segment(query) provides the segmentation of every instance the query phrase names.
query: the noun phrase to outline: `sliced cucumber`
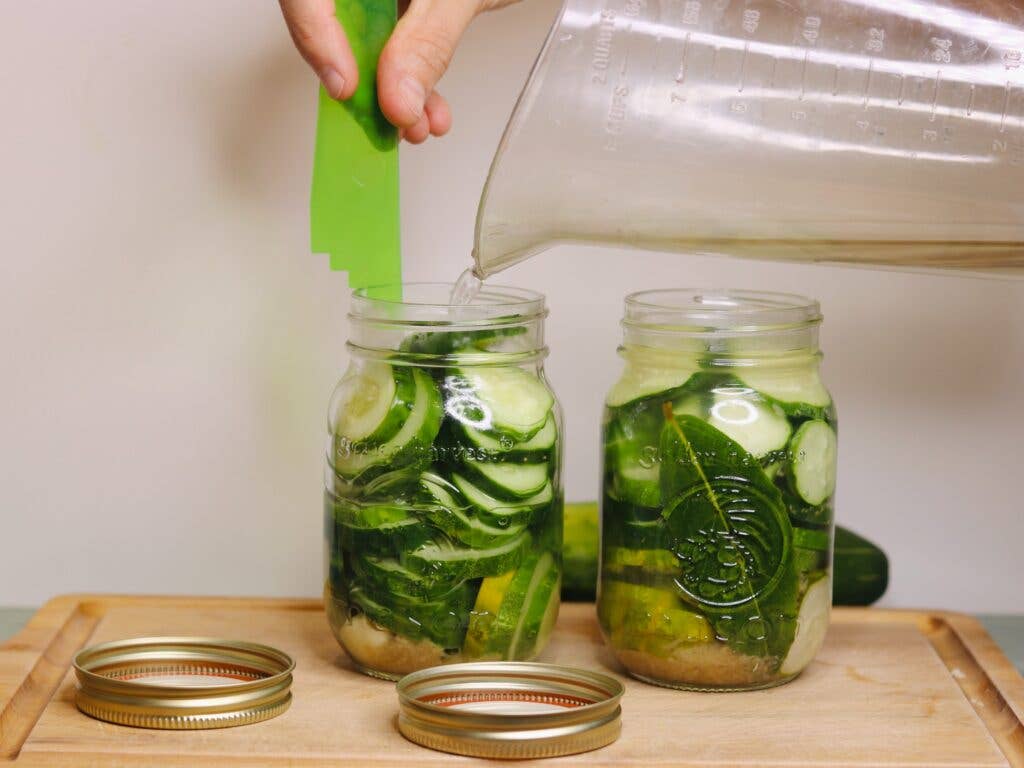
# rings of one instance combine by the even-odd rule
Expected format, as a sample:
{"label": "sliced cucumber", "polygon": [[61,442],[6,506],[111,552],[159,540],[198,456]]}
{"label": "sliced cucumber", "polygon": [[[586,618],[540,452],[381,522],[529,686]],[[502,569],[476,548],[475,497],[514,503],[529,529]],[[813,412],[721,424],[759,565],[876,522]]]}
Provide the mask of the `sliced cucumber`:
{"label": "sliced cucumber", "polygon": [[621,501],[606,493],[601,503],[602,533],[602,546],[619,546],[631,549],[669,549],[669,533],[660,509],[640,506]]}
{"label": "sliced cucumber", "polygon": [[548,482],[549,466],[545,463],[524,464],[508,462],[489,462],[466,460],[466,466],[472,468],[483,481],[480,485],[486,490],[491,491],[495,496],[508,499],[524,499],[535,495],[541,491]]}
{"label": "sliced cucumber", "polygon": [[520,618],[512,637],[508,650],[508,658],[515,660],[531,660],[541,650],[557,619],[560,593],[560,572],[553,556],[546,551],[539,559],[530,582]]}
{"label": "sliced cucumber", "polygon": [[460,647],[464,638],[473,599],[472,591],[466,584],[450,592],[443,600],[427,602],[421,600],[407,601],[396,600],[393,594],[378,595],[358,587],[349,589],[349,601],[363,610],[369,619],[397,634],[412,638],[426,638],[447,649]]}
{"label": "sliced cucumber", "polygon": [[620,407],[653,395],[682,387],[698,369],[681,363],[679,367],[644,366],[627,363],[620,378],[615,383],[606,398],[606,405],[610,407]]}
{"label": "sliced cucumber", "polygon": [[467,658],[481,658],[485,656],[490,638],[490,628],[499,612],[511,581],[518,571],[511,570],[503,574],[489,577],[482,580],[473,610],[470,616],[467,632],[462,651]]}
{"label": "sliced cucumber", "polygon": [[736,442],[757,459],[785,448],[792,432],[790,424],[781,408],[760,399],[751,389],[744,387],[718,386],[710,393],[710,397],[694,395],[684,399],[673,406],[675,415],[692,415],[703,419]]}
{"label": "sliced cucumber", "polygon": [[[505,433],[517,440],[527,441],[544,427],[554,402],[553,396],[544,382],[534,374],[513,366],[481,367],[459,369],[457,374],[446,376],[445,391],[463,394],[450,398],[446,403],[447,412],[468,427]],[[474,410],[470,418],[465,415],[469,409],[461,405],[463,400],[472,400],[479,408],[479,414]],[[456,408],[448,407],[454,402],[461,404]]]}
{"label": "sliced cucumber", "polygon": [[408,569],[395,559],[372,556],[357,556],[352,558],[352,568],[359,580],[382,594],[394,595],[399,599],[436,600],[460,585],[461,581],[445,581],[426,578],[421,574]]}
{"label": "sliced cucumber", "polygon": [[553,414],[549,414],[544,426],[532,437],[525,441],[515,441],[507,437],[498,437],[470,427],[464,427],[464,433],[469,441],[489,454],[498,457],[513,459],[518,457],[525,458],[539,457],[551,450],[555,443],[557,436],[557,429],[556,420]]}
{"label": "sliced cucumber", "polygon": [[470,549],[440,541],[432,542],[407,554],[406,563],[413,570],[431,579],[446,582],[455,582],[500,574],[517,567],[530,540],[529,531],[524,531],[505,542],[487,549]]}
{"label": "sliced cucumber", "polygon": [[429,539],[432,533],[431,526],[404,508],[387,505],[363,507],[339,505],[338,519],[340,540],[344,548],[361,553],[374,551],[388,553],[415,548]]}
{"label": "sliced cucumber", "polygon": [[812,660],[823,642],[828,629],[832,596],[830,579],[825,575],[809,587],[801,603],[798,616],[796,634],[780,669],[781,674],[789,676],[801,672]]}
{"label": "sliced cucumber", "polygon": [[464,505],[460,505],[451,492],[453,488],[440,478],[433,475],[424,475],[423,485],[437,502],[437,506],[432,506],[424,512],[432,524],[449,536],[471,547],[493,547],[519,534],[526,527],[522,524],[499,527],[490,525],[476,518],[468,517],[463,510]]}
{"label": "sliced cucumber", "polygon": [[625,569],[640,569],[646,574],[657,574],[669,576],[674,576],[679,574],[681,570],[681,562],[676,554],[666,549],[640,549],[613,546],[605,548],[603,553],[602,566],[605,571],[612,574],[620,573]]}
{"label": "sliced cucumber", "polygon": [[790,445],[792,460],[791,472],[794,489],[801,499],[813,506],[822,505],[833,493],[835,488],[837,444],[835,432],[824,420],[811,420],[803,424],[794,435]]}
{"label": "sliced cucumber", "polygon": [[[522,325],[513,325],[509,327],[493,328],[471,331],[440,331],[415,333],[404,339],[401,345],[402,351],[431,356],[487,352],[497,341],[525,334],[527,329]],[[509,321],[515,321],[512,316]]]}
{"label": "sliced cucumber", "polygon": [[621,457],[613,475],[613,491],[619,500],[644,507],[658,507],[661,503],[661,495],[659,481],[659,469],[657,465],[645,466],[636,459],[630,460]]}
{"label": "sliced cucumber", "polygon": [[759,392],[783,404],[788,404],[793,407],[803,404],[818,408],[827,408],[832,402],[831,397],[822,382],[816,364],[799,370],[789,368],[753,367],[738,372],[739,377],[748,385]]}
{"label": "sliced cucumber", "polygon": [[537,509],[551,502],[553,498],[553,489],[550,482],[546,483],[542,489],[530,497],[512,502],[496,499],[460,474],[453,474],[453,481],[462,494],[477,511],[478,517],[489,524],[506,527],[529,524]]}
{"label": "sliced cucumber", "polygon": [[663,657],[668,655],[681,646],[711,642],[714,638],[714,632],[708,621],[698,613],[685,609],[673,590],[623,582],[616,579],[601,579],[597,609],[600,623],[614,648],[637,650]]}
{"label": "sliced cucumber", "polygon": [[656,418],[645,408],[630,406],[636,414],[623,411],[612,417],[605,428],[605,472],[611,474],[611,489],[617,500],[642,507],[658,507],[662,503],[659,484],[658,447],[661,425],[664,421]]}
{"label": "sliced cucumber", "polygon": [[793,547],[794,565],[798,575],[801,594],[805,593],[808,586],[822,574],[828,566],[831,552],[831,536],[829,530],[794,526],[793,531]]}
{"label": "sliced cucumber", "polygon": [[828,530],[806,528],[795,526],[793,529],[793,545],[796,547],[820,551],[826,551],[830,548],[831,538]]}
{"label": "sliced cucumber", "polygon": [[412,369],[415,392],[411,413],[394,436],[380,445],[376,445],[344,439],[335,441],[335,453],[333,465],[336,471],[344,477],[355,480],[366,481],[387,469],[426,465],[430,460],[430,447],[440,428],[442,417],[442,409],[440,395],[429,375],[417,369]]}
{"label": "sliced cucumber", "polygon": [[378,443],[388,440],[397,433],[410,414],[415,396],[414,378],[410,369],[372,361],[359,367],[353,375],[346,376],[340,383],[334,397],[335,421],[334,428],[336,434],[353,442],[364,441]]}
{"label": "sliced cucumber", "polygon": [[[477,654],[512,660],[531,658],[545,639],[540,636],[545,624],[552,624],[557,613],[559,574],[556,560],[549,551],[528,555],[516,571],[486,580],[479,593],[467,633],[467,644],[476,650]],[[500,603],[496,597],[499,589],[501,594]]]}

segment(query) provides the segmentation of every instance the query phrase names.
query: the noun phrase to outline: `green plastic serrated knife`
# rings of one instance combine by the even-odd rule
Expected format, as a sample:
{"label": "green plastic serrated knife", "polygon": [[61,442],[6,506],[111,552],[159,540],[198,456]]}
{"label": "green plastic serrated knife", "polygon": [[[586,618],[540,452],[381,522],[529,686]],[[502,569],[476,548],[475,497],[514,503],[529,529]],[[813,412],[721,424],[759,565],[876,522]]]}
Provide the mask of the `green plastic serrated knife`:
{"label": "green plastic serrated knife", "polygon": [[346,102],[336,102],[321,86],[310,206],[311,246],[313,253],[329,253],[331,269],[348,271],[349,286],[355,288],[401,281],[397,131],[384,117],[379,108],[376,83],[377,65],[380,54],[397,21],[396,0],[336,0],[336,13],[347,33],[359,70],[359,84],[354,96]]}

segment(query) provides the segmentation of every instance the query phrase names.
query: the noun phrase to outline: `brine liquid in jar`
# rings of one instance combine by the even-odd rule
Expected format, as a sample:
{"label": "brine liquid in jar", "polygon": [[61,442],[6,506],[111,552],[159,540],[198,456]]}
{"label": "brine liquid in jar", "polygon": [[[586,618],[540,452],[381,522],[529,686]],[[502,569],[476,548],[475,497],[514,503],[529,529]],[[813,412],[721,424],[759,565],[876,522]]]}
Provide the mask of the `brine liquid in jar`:
{"label": "brine liquid in jar", "polygon": [[409,284],[356,291],[351,312],[350,366],[332,396],[325,480],[326,602],[331,629],[360,671],[393,680],[417,669],[465,659],[525,660],[534,658],[545,646],[558,613],[561,572],[562,493],[560,476],[562,416],[542,370],[544,297],[527,291],[490,286],[456,308],[451,305],[452,284]]}
{"label": "brine liquid in jar", "polygon": [[622,375],[607,396],[603,424],[602,523],[598,613],[603,632],[615,655],[632,675],[655,684],[695,690],[738,690],[771,686],[791,680],[810,663],[825,637],[830,613],[834,491],[836,476],[836,420],[831,398],[820,379],[817,330],[820,319],[817,303],[797,296],[752,292],[646,291],[627,297]]}

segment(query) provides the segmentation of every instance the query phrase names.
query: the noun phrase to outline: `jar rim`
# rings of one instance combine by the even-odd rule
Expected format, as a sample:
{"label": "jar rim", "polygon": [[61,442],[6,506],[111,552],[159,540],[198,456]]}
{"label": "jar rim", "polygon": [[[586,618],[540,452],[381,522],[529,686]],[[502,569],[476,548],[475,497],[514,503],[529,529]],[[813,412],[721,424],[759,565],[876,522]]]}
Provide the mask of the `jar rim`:
{"label": "jar rim", "polygon": [[741,332],[774,331],[804,327],[820,323],[822,319],[819,302],[811,298],[791,293],[725,288],[673,288],[645,290],[629,294],[625,300],[624,324],[635,327],[690,332],[736,331]]}
{"label": "jar rim", "polygon": [[509,286],[485,284],[470,302],[463,304],[452,304],[449,300],[456,283],[446,282],[404,282],[363,287],[353,291],[351,314],[365,320],[453,324],[498,321],[506,323],[513,319],[518,322],[544,316],[545,312],[545,296],[537,291]]}

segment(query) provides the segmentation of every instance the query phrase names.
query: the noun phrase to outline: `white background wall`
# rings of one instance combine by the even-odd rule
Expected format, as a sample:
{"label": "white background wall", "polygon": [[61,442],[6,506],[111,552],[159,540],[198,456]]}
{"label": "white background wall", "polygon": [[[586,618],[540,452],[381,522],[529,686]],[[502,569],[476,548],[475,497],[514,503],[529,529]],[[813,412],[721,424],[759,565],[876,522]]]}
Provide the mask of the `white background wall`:
{"label": "white background wall", "polygon": [[[315,83],[291,48],[275,3],[232,0],[175,2],[93,0],[88,3],[5,3],[0,20],[0,604],[34,604],[63,591],[311,595],[319,593],[321,452],[327,397],[345,364],[346,279],[308,252],[307,207],[315,111]],[[841,445],[838,518],[882,544],[894,562],[887,604],[1024,612],[1020,554],[1024,540],[1024,284],[629,253],[578,248],[553,251],[505,274],[505,281],[546,291],[551,304],[549,373],[568,414],[567,497],[580,500],[596,496],[598,415],[602,396],[617,373],[618,314],[626,291],[659,286],[722,285],[796,291],[822,299],[827,375],[841,414]],[[456,118],[449,138],[402,150],[403,234],[409,279],[453,279],[468,262],[476,201],[493,148],[555,8],[552,0],[532,0],[476,23],[443,84]]]}

